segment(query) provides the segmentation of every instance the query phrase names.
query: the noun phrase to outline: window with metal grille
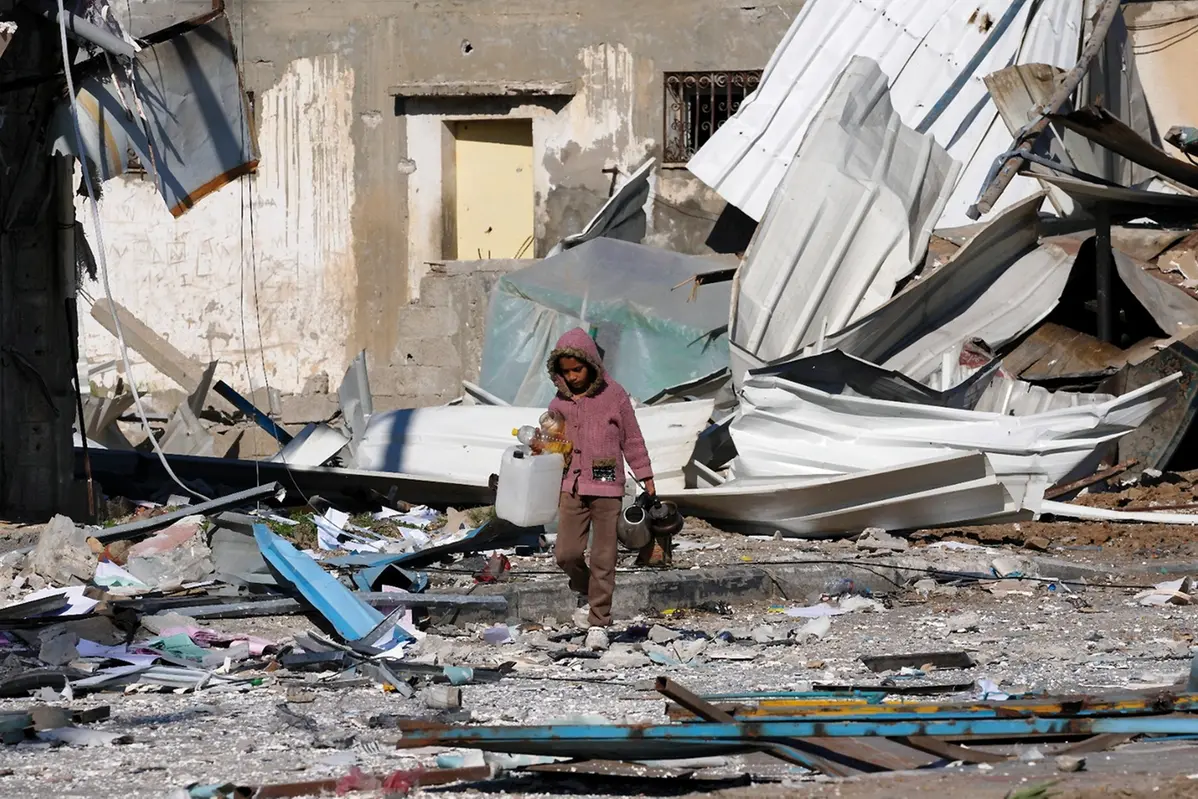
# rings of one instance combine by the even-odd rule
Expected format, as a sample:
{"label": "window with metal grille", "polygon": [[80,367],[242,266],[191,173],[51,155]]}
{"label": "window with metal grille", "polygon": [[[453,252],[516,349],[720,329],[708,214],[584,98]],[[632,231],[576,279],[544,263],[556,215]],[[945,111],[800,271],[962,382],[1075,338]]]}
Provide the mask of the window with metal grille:
{"label": "window with metal grille", "polygon": [[672,72],[664,74],[664,97],[665,119],[663,165],[683,166],[727,119],[735,113],[744,99],[755,90],[761,80],[762,70],[694,72]]}

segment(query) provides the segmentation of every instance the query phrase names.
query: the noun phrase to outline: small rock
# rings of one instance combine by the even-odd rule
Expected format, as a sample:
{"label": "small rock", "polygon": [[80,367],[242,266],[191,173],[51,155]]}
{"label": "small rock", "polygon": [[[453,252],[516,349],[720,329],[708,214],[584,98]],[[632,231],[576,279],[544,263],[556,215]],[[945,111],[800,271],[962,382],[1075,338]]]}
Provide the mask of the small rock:
{"label": "small rock", "polygon": [[1025,539],[1024,544],[1025,548],[1037,551],[1047,551],[1051,543],[1044,537],[1035,536]]}
{"label": "small rock", "polygon": [[655,643],[664,644],[677,639],[681,637],[681,633],[659,625],[654,625],[650,630],[648,634],[649,639]]}
{"label": "small rock", "polygon": [[315,701],[318,695],[315,692],[293,687],[287,690],[286,697],[286,702],[300,704],[311,703]]}
{"label": "small rock", "polygon": [[1055,758],[1055,764],[1058,771],[1069,773],[1079,772],[1085,770],[1086,758],[1074,756],[1062,755]]}
{"label": "small rock", "polygon": [[1032,747],[1023,751],[1019,755],[1019,760],[1023,762],[1035,762],[1044,759],[1044,755],[1037,747]]}
{"label": "small rock", "polygon": [[947,619],[947,624],[950,632],[969,632],[978,630],[980,623],[980,616],[975,612],[969,611]]}
{"label": "small rock", "polygon": [[935,590],[938,584],[934,579],[929,578],[925,578],[916,582],[913,586],[915,590],[925,594],[930,593]]}
{"label": "small rock", "polygon": [[1084,635],[1084,640],[1088,642],[1095,642],[1099,641],[1103,638],[1103,634],[1098,630],[1090,630]]}

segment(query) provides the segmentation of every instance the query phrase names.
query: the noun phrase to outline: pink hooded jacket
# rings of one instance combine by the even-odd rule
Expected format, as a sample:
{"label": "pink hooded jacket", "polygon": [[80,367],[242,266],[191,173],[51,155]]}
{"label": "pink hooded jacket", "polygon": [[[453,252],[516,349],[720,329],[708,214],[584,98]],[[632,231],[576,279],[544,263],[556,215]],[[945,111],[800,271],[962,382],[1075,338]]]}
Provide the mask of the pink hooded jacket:
{"label": "pink hooded jacket", "polygon": [[[623,387],[606,376],[596,344],[584,329],[576,328],[562,335],[548,360],[547,367],[558,393],[548,407],[562,414],[566,421],[567,436],[574,446],[574,453],[563,479],[562,492],[578,496],[619,497],[623,495],[625,483],[625,459],[638,480],[643,481],[653,476],[647,449],[628,394]],[[557,371],[557,360],[563,356],[573,357],[590,365],[595,373],[595,380],[584,394],[574,395]]]}

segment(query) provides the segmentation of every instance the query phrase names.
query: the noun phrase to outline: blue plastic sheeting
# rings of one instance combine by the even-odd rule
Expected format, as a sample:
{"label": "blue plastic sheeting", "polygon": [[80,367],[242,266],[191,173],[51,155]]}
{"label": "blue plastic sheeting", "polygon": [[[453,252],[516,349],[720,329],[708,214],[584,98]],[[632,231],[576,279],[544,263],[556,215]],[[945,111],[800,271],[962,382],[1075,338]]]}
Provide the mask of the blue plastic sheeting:
{"label": "blue plastic sheeting", "polygon": [[253,525],[255,539],[264,558],[281,585],[290,585],[318,612],[327,620],[342,639],[384,649],[413,639],[410,635],[396,626],[376,641],[363,640],[384,622],[385,615],[362,601],[311,558],[261,524]]}
{"label": "blue plastic sheeting", "polygon": [[916,721],[775,721],[759,723],[725,724],[702,722],[652,726],[592,725],[552,725],[536,727],[462,727],[404,732],[404,748],[439,746],[483,749],[494,752],[615,760],[680,759],[753,750],[773,742],[784,744],[795,738],[894,737],[926,736],[961,737],[986,735],[1011,736],[1061,734],[1091,735],[1102,734],[1198,734],[1198,717],[1171,716],[1130,718],[1095,718],[948,720],[925,719]]}
{"label": "blue plastic sheeting", "polygon": [[712,260],[601,237],[502,277],[493,291],[488,314],[480,382],[483,389],[516,406],[546,406],[555,392],[546,372],[547,357],[562,334],[578,326],[590,330],[603,350],[606,370],[637,400],[644,401],[669,388],[705,377],[729,366],[729,352],[726,334],[731,287],[729,282],[706,284],[693,293],[689,280],[699,274],[727,269],[725,264]]}

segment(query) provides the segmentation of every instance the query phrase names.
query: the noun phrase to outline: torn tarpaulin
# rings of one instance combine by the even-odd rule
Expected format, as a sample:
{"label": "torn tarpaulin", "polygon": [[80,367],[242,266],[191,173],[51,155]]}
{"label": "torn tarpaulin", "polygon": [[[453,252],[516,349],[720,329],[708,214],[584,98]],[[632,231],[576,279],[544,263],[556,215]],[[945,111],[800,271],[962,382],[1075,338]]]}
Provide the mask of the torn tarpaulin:
{"label": "torn tarpaulin", "polygon": [[[228,18],[223,11],[214,11],[146,37],[151,44],[132,59],[129,71],[110,71],[103,56],[78,66],[88,75],[78,85],[79,130],[86,156],[104,181],[126,172],[134,155],[156,182],[172,216],[180,216],[208,194],[236,178],[255,170],[258,160]],[[51,123],[51,153],[79,156],[70,102],[59,107]]]}

